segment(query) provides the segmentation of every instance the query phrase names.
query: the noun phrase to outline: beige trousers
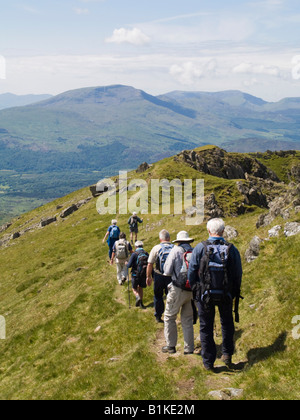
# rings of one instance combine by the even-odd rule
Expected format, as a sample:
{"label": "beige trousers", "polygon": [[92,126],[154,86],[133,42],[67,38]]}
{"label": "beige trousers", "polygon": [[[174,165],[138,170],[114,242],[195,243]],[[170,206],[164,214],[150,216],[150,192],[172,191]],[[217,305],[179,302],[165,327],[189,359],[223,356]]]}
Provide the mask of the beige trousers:
{"label": "beige trousers", "polygon": [[168,347],[176,347],[178,339],[178,334],[176,320],[179,313],[181,310],[181,322],[184,338],[184,352],[194,352],[194,334],[193,321],[192,294],[191,292],[185,291],[172,285],[170,285],[164,317],[165,331],[165,338]]}

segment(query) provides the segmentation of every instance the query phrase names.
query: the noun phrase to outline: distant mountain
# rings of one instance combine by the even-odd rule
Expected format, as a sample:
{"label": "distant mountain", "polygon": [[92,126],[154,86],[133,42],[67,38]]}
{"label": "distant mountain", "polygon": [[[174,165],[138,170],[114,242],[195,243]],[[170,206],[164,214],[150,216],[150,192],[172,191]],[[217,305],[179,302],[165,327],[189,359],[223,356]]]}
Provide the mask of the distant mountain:
{"label": "distant mountain", "polygon": [[17,95],[9,93],[4,93],[6,94],[0,94],[0,110],[13,107],[25,106],[34,103],[45,100],[53,96],[51,95],[46,94],[42,95]]}
{"label": "distant mountain", "polygon": [[30,105],[0,111],[0,187],[0,213],[7,210],[1,207],[1,203],[6,195],[24,197],[28,200],[46,200],[61,196],[90,183],[97,182],[100,177],[117,173],[121,169],[132,169],[137,167],[140,162],[146,161],[150,163],[186,150],[212,143],[229,151],[242,152],[262,152],[268,150],[279,150],[300,149],[300,98],[285,99],[277,103],[269,103],[261,99],[239,91],[229,91],[213,93],[201,92],[172,92],[164,95],[154,96],[129,86],[115,85],[114,86],[86,88],[70,91]]}

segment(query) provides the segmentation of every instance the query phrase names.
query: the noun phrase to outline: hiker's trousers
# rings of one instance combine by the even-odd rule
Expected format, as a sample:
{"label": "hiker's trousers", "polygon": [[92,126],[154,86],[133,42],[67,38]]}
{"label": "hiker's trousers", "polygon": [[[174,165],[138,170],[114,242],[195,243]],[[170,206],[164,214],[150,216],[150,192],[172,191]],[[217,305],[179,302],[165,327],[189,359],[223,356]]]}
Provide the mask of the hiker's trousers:
{"label": "hiker's trousers", "polygon": [[178,338],[176,319],[181,310],[181,322],[184,338],[184,352],[194,352],[194,330],[193,325],[194,317],[192,303],[192,292],[182,290],[172,284],[169,287],[169,292],[167,298],[166,308],[164,316],[165,336],[167,346],[172,347],[176,347]]}
{"label": "hiker's trousers", "polygon": [[[214,325],[217,305],[211,304],[209,309],[205,309],[203,302],[198,302],[198,306],[200,321],[200,334],[202,350],[202,354],[204,365],[208,367],[213,367],[217,357],[217,351],[214,339]],[[235,330],[233,316],[233,308],[232,303],[224,303],[218,305],[221,321],[223,341],[222,348],[222,354],[225,356],[232,356],[234,353],[234,336]]]}
{"label": "hiker's trousers", "polygon": [[164,294],[167,295],[168,293],[168,285],[171,283],[172,279],[171,277],[164,276],[155,272],[154,275],[154,299],[155,313],[155,317],[160,319],[161,318],[163,314],[165,309],[164,300]]}
{"label": "hiker's trousers", "polygon": [[128,275],[128,269],[126,265],[126,261],[119,260],[118,259],[116,263],[117,267],[117,279],[119,284],[121,285],[123,281],[124,277],[127,281]]}

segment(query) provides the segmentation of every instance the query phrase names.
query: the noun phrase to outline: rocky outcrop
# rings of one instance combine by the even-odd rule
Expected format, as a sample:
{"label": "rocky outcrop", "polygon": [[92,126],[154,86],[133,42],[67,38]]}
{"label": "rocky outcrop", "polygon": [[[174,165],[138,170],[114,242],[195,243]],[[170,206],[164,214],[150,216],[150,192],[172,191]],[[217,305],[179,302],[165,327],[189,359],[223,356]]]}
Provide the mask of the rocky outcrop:
{"label": "rocky outcrop", "polygon": [[255,183],[250,181],[247,184],[241,181],[237,182],[237,188],[240,193],[244,196],[244,204],[247,205],[255,205],[259,207],[266,208],[267,208],[268,204],[268,202],[267,197]]}
{"label": "rocky outcrop", "polygon": [[137,168],[136,173],[141,173],[145,172],[151,168],[151,166],[147,163],[145,162],[143,163]]}
{"label": "rocky outcrop", "polygon": [[285,220],[290,219],[291,211],[295,211],[300,204],[300,184],[297,185],[292,182],[282,195],[276,198],[269,203],[269,212],[266,214],[260,215],[256,225],[257,229],[258,228],[270,225],[279,215]]}
{"label": "rocky outcrop", "polygon": [[182,151],[175,159],[183,161],[195,169],[206,174],[227,179],[246,179],[247,174],[257,178],[268,179],[279,183],[280,181],[276,174],[265,166],[255,158],[249,157],[245,155],[238,155],[233,153],[229,153],[217,147],[201,151]]}
{"label": "rocky outcrop", "polygon": [[51,224],[56,222],[57,221],[57,217],[55,216],[53,217],[47,217],[42,219],[40,223],[40,227],[45,227]]}

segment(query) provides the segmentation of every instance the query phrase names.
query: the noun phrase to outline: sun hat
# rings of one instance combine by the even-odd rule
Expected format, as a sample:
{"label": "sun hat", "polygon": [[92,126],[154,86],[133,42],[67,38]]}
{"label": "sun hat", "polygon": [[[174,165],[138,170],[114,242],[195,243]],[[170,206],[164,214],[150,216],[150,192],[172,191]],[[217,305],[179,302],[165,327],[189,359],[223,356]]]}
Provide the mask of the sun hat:
{"label": "sun hat", "polygon": [[182,231],[177,234],[177,238],[173,243],[181,242],[185,243],[194,242],[194,239],[189,237],[189,235],[186,231]]}
{"label": "sun hat", "polygon": [[135,243],[135,247],[138,248],[142,248],[144,245],[142,241],[138,241]]}

